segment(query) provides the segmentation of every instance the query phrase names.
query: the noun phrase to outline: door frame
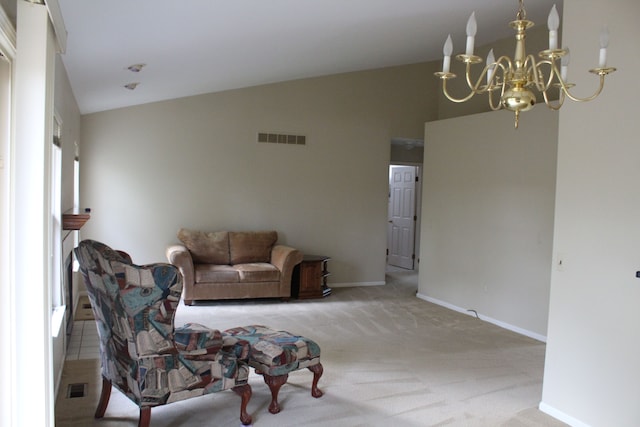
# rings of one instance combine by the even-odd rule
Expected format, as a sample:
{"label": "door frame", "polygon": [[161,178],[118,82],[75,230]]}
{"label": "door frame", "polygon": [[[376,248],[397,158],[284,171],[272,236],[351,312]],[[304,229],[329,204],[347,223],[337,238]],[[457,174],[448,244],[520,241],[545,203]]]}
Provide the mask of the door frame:
{"label": "door frame", "polygon": [[[397,162],[395,161],[390,163],[387,169],[387,175],[388,177],[392,166],[412,166],[416,168],[415,173],[417,178],[415,189],[415,209],[416,221],[414,231],[414,250],[415,258],[413,271],[419,271],[420,251],[421,218],[422,202],[422,174],[423,164],[414,162]],[[388,237],[386,237],[387,243],[387,251],[389,246]],[[385,233],[388,234],[386,230],[388,230],[385,227]],[[388,218],[388,212],[387,214],[387,220]]]}

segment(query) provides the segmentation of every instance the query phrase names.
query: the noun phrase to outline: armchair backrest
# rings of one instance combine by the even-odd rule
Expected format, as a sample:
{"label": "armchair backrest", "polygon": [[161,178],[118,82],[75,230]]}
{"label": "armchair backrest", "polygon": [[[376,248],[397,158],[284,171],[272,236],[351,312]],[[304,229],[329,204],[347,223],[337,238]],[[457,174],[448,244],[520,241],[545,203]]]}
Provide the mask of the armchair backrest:
{"label": "armchair backrest", "polygon": [[[177,355],[178,351],[173,341],[175,312],[180,299],[182,288],[182,277],[173,265],[160,263],[143,266],[134,265],[126,254],[120,253],[99,242],[91,240],[85,240],[80,243],[75,252],[95,316],[99,334],[103,376],[136,402],[140,402],[144,394],[141,389],[149,386],[148,382],[153,375],[149,372],[142,377],[140,359],[149,355]],[[154,398],[145,395],[143,399]]]}

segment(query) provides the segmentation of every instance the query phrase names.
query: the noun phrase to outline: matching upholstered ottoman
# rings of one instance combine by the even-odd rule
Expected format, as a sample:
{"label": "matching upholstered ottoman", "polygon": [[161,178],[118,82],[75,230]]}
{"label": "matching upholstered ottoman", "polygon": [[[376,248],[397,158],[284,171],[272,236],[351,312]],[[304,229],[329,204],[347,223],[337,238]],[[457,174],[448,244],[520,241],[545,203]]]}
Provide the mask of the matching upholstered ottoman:
{"label": "matching upholstered ottoman", "polygon": [[291,334],[285,331],[277,331],[261,325],[252,325],[230,329],[223,332],[227,340],[232,337],[250,342],[249,365],[253,367],[257,373],[263,375],[263,379],[270,389],[272,398],[268,411],[274,414],[279,412],[278,396],[279,390],[286,382],[290,372],[304,368],[308,368],[313,374],[311,393],[313,397],[318,398],[324,395],[317,385],[323,372],[323,368],[320,362],[320,348],[317,343],[305,337]]}

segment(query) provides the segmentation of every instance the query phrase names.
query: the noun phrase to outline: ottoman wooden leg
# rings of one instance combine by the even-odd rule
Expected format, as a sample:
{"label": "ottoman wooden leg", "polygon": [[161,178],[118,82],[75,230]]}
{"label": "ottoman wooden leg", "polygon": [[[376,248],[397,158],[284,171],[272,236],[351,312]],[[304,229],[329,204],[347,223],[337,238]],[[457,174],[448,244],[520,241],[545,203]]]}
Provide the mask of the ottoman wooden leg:
{"label": "ottoman wooden leg", "polygon": [[317,387],[318,382],[323,373],[323,367],[319,362],[318,364],[308,367],[309,370],[313,372],[313,377],[312,388],[311,393],[314,398],[318,398],[322,396],[323,392]]}
{"label": "ottoman wooden leg", "polygon": [[240,420],[243,425],[250,425],[252,421],[252,417],[247,413],[247,406],[252,394],[251,385],[245,384],[234,388],[233,389],[234,392],[241,397]]}
{"label": "ottoman wooden leg", "polygon": [[285,384],[288,378],[288,374],[277,376],[270,376],[263,373],[263,378],[265,382],[269,387],[272,395],[272,400],[268,410],[271,414],[276,414],[280,411],[280,407],[278,403],[278,394],[280,389],[283,384]]}

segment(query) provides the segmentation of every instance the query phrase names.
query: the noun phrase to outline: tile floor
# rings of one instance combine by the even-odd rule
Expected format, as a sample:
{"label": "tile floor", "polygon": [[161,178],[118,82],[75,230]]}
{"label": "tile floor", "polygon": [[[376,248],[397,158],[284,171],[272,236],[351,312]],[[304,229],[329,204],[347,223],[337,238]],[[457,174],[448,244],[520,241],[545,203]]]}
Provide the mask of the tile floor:
{"label": "tile floor", "polygon": [[68,342],[66,360],[99,359],[99,342],[95,320],[76,320],[73,325],[72,332]]}

